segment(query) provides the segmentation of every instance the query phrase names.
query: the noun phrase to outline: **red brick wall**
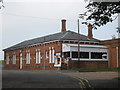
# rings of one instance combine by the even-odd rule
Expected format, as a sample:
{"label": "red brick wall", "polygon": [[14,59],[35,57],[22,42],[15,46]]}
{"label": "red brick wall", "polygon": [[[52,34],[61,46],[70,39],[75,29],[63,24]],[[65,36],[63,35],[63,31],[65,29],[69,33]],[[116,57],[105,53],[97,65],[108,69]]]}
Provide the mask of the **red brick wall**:
{"label": "red brick wall", "polygon": [[118,66],[119,68],[120,66],[120,61],[119,63],[120,59],[120,39],[112,39],[114,40],[109,40],[101,41],[101,44],[108,47],[109,49],[109,67],[114,68],[116,68],[117,66],[117,46],[118,48]]}
{"label": "red brick wall", "polygon": [[[4,58],[5,62],[5,68],[8,69],[19,69],[20,61],[20,56],[19,58],[20,54],[20,50],[21,50],[21,51],[23,55],[23,62],[22,60],[23,65],[23,69],[44,69],[44,52],[43,54],[44,50],[44,45],[39,45],[35,46],[22,49],[14,50],[15,51],[5,51],[4,57],[5,59]],[[49,52],[49,46],[50,47],[54,47],[55,53],[61,53],[62,51],[62,46],[61,42],[52,42],[54,43],[49,43],[45,44],[45,53],[46,51]],[[36,49],[40,49],[42,60],[41,58],[41,63],[40,64],[36,64],[36,61],[35,57],[36,53]],[[46,69],[58,69],[54,67],[53,68],[53,64],[50,64],[48,59],[46,60],[45,61],[46,66],[45,64]],[[30,50],[30,55],[31,61],[30,59],[30,64],[26,64],[26,50]],[[12,56],[14,52],[16,52],[14,53],[18,56],[16,57],[17,59],[15,66],[13,63],[12,65]],[[10,59],[10,63],[8,64],[6,64],[6,53],[9,55]],[[49,55],[49,54],[48,52],[48,57]]]}
{"label": "red brick wall", "polygon": [[108,62],[106,61],[69,61],[69,68],[108,68]]}

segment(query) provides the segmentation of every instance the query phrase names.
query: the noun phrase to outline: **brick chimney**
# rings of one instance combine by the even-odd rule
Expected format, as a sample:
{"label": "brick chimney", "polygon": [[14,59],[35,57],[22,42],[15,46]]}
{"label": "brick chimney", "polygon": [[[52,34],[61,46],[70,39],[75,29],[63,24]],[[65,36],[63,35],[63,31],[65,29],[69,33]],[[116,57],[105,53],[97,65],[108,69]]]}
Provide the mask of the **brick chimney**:
{"label": "brick chimney", "polygon": [[65,32],[66,30],[66,20],[64,19],[61,20],[62,24],[62,27],[61,32]]}
{"label": "brick chimney", "polygon": [[88,38],[90,41],[93,37],[92,30],[92,25],[90,23],[88,26]]}

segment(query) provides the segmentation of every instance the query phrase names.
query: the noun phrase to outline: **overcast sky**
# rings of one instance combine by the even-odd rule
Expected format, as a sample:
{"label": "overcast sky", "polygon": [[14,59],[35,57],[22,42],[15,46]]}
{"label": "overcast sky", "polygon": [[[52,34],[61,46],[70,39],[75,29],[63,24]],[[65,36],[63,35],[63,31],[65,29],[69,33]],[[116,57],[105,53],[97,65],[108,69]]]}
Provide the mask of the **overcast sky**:
{"label": "overcast sky", "polygon": [[[84,13],[85,9],[86,11],[85,6],[88,4],[82,0],[4,0],[4,4],[5,8],[0,11],[0,37],[1,35],[0,41],[1,45],[0,46],[1,51],[0,55],[0,59],[3,59],[3,56],[2,49],[5,48],[9,47],[18,43],[25,40],[32,39],[38,37],[55,33],[61,31],[61,19],[66,19],[67,21],[67,30],[69,30],[77,32],[77,20],[79,16],[79,14]],[[101,27],[96,30],[93,31],[93,36],[98,39],[103,40],[111,39],[112,35],[116,35],[117,38],[116,28],[118,25],[118,23],[117,18],[114,22],[110,23],[109,23],[105,26]],[[87,27],[84,25],[83,25],[80,23],[80,33],[86,35],[87,35]],[[79,21],[81,22],[83,20]]]}

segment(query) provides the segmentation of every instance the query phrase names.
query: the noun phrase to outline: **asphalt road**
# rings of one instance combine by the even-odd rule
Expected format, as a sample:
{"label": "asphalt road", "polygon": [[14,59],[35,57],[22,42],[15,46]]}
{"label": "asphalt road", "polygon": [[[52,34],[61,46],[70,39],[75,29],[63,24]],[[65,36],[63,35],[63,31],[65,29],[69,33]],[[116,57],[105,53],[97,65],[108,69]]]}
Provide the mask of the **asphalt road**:
{"label": "asphalt road", "polygon": [[77,72],[65,71],[61,71],[62,74],[71,76],[74,77],[72,76],[83,79],[88,81],[88,83],[91,87],[91,88],[95,89],[93,88],[104,88],[118,90],[119,85],[119,81],[120,80],[116,79],[116,77],[120,77],[119,74],[120,76],[120,73],[118,72]]}
{"label": "asphalt road", "polygon": [[36,70],[38,71],[34,71],[30,70],[32,71],[18,70],[3,70],[2,75],[2,88],[74,88],[78,89],[81,88],[81,85],[79,80],[71,77],[70,76],[61,74],[54,71],[43,71],[39,70],[41,71]]}

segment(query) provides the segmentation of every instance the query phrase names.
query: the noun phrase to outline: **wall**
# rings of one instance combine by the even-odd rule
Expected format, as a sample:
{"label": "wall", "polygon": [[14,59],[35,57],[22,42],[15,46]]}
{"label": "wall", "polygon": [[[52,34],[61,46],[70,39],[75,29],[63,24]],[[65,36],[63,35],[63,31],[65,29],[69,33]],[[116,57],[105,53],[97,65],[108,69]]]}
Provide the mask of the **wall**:
{"label": "wall", "polygon": [[69,61],[69,68],[73,69],[76,68],[107,68],[108,66],[108,62],[106,61]]}
{"label": "wall", "polygon": [[115,68],[120,67],[120,61],[119,63],[120,59],[120,39],[112,39],[114,40],[109,40],[101,41],[101,45],[104,45],[108,47],[109,49],[109,67],[111,68]]}
{"label": "wall", "polygon": [[[20,56],[19,58],[21,52],[23,55],[23,62],[22,60],[23,64],[23,69],[39,69],[43,70],[44,68],[44,54],[46,56],[44,53],[44,45],[42,45],[44,44],[40,45],[29,47],[22,49],[20,49],[12,51],[6,51],[4,52],[5,54],[4,53],[5,57],[4,55],[5,64],[5,68],[8,69],[17,69],[21,68],[19,67],[20,63]],[[48,52],[49,51],[49,47],[54,47],[55,53],[61,53],[62,51],[61,52],[62,48],[61,50],[62,47],[61,42],[54,42],[50,43],[46,43],[45,46],[45,52]],[[36,60],[35,57],[36,53],[36,49],[40,49],[42,59],[41,57],[41,63],[40,64],[36,64]],[[45,68],[46,69],[59,69],[54,67],[53,66],[52,62],[50,65],[49,61],[49,57],[46,61],[45,59],[45,65],[46,63]],[[30,52],[30,56],[31,60],[30,58],[30,64],[26,64],[26,50],[29,50]],[[17,56],[17,60],[16,64],[12,64],[12,55],[15,53]],[[8,54],[10,58],[10,63],[8,64],[6,64],[6,54]],[[49,56],[49,53],[47,53],[47,56]]]}

